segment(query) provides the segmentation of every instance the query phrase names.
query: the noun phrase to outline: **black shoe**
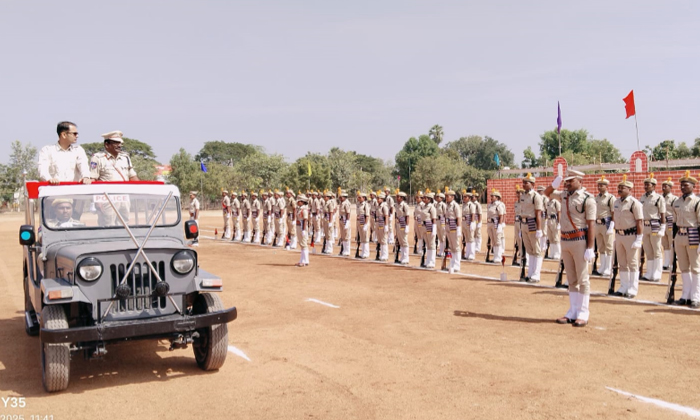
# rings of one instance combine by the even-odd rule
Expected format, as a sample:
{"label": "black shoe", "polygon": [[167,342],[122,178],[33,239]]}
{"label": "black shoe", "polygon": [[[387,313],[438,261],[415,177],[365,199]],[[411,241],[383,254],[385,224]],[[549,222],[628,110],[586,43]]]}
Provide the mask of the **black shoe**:
{"label": "black shoe", "polygon": [[556,323],[561,324],[573,324],[575,320],[565,317],[563,317],[556,320],[555,321]]}
{"label": "black shoe", "polygon": [[618,291],[617,291],[613,293],[613,296],[621,297],[626,295]]}
{"label": "black shoe", "polygon": [[530,278],[528,277],[523,277],[518,280],[521,282],[529,282],[530,280]]}
{"label": "black shoe", "polygon": [[595,270],[591,272],[591,275],[596,276],[602,276],[602,274],[596,270]]}
{"label": "black shoe", "polygon": [[558,288],[568,289],[568,284],[555,284],[555,287]]}
{"label": "black shoe", "polygon": [[688,301],[685,299],[680,299],[673,302],[674,305],[684,306],[688,304]]}
{"label": "black shoe", "polygon": [[643,276],[638,279],[641,281],[651,281],[651,280],[647,278],[644,276]]}
{"label": "black shoe", "polygon": [[515,266],[520,267],[521,265],[520,263],[516,262],[514,263],[512,263],[511,266]]}
{"label": "black shoe", "polygon": [[663,266],[662,269],[664,271],[668,271],[669,269],[669,267],[667,266]]}

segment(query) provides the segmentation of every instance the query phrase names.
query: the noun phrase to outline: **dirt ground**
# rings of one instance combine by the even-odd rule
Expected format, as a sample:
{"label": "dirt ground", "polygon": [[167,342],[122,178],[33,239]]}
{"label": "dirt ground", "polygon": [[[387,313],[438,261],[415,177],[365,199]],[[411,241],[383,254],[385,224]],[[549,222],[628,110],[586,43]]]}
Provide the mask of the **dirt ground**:
{"label": "dirt ground", "polygon": [[[700,312],[639,301],[662,302],[666,287],[643,283],[637,301],[600,296],[591,297],[591,320],[587,328],[574,328],[553,323],[569,308],[566,291],[552,288],[557,262],[545,262],[546,272],[539,286],[492,280],[500,276],[501,266],[462,262],[462,275],[312,254],[309,268],[292,267],[300,259],[297,252],[208,239],[222,223],[218,211],[204,212],[201,222],[204,237],[198,250],[201,267],[224,278],[223,303],[238,308],[239,318],[229,325],[229,342],[250,360],[230,352],[222,370],[205,374],[197,368],[191,349],[169,352],[167,342],[132,342],[109,347],[105,360],[88,362],[79,353],[73,356],[70,388],[57,394],[45,394],[41,385],[38,337],[28,337],[23,329],[22,250],[16,239],[22,217],[17,214],[0,214],[0,232],[6,240],[0,269],[0,397],[25,397],[27,408],[0,407],[0,419],[52,415],[54,419],[188,418],[213,419],[584,419],[595,418],[628,419],[683,418],[687,416],[613,392],[608,387],[693,408],[700,409],[700,365],[697,348],[700,331]],[[595,292],[607,292],[606,279],[592,278],[592,286]],[[520,269],[506,266],[509,280],[517,280]],[[507,245],[511,253],[513,229],[509,226]],[[486,240],[477,258],[483,262]],[[326,306],[308,299],[315,299],[338,307]],[[411,256],[413,266],[418,265],[419,257]]]}

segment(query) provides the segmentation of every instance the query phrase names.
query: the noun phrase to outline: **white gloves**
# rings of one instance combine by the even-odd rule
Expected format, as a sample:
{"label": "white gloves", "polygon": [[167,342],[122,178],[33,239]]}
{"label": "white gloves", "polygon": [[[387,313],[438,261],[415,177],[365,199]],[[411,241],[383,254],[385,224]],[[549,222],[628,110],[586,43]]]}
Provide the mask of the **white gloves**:
{"label": "white gloves", "polygon": [[306,230],[302,230],[302,237],[306,237],[307,236],[307,232]]}
{"label": "white gloves", "polygon": [[482,223],[480,222],[478,222],[476,226],[476,228],[480,230],[482,227]]}
{"label": "white gloves", "polygon": [[407,223],[405,228],[406,234],[410,233],[410,225],[408,224]]}
{"label": "white gloves", "polygon": [[665,225],[661,225],[659,230],[657,234],[659,236],[663,237],[665,235],[666,227]]}
{"label": "white gloves", "polygon": [[560,176],[556,176],[552,182],[551,186],[555,189],[556,189],[560,186],[562,181],[562,177]]}
{"label": "white gloves", "polygon": [[592,248],[587,248],[584,253],[584,259],[588,262],[589,262],[593,261],[595,256],[594,249]]}
{"label": "white gloves", "polygon": [[470,225],[470,230],[473,231],[476,229],[476,224],[475,222],[471,222]]}
{"label": "white gloves", "polygon": [[561,225],[559,222],[557,225],[557,230],[561,230]]}
{"label": "white gloves", "polygon": [[631,248],[634,249],[640,249],[642,246],[642,241],[643,235],[636,235],[636,239],[635,240],[632,244]]}
{"label": "white gloves", "polygon": [[615,223],[614,221],[611,221],[607,230],[606,234],[610,234],[614,233],[614,229]]}
{"label": "white gloves", "polygon": [[503,224],[501,223],[500,222],[497,226],[497,232],[498,234],[503,233]]}
{"label": "white gloves", "polygon": [[348,220],[346,220],[344,224],[344,228],[349,229],[350,229],[350,221]]}
{"label": "white gloves", "polygon": [[537,239],[541,239],[543,236],[543,232],[540,230],[536,230],[535,235],[535,236]]}
{"label": "white gloves", "polygon": [[384,234],[388,234],[389,228],[388,230],[388,226],[384,226],[383,230],[384,232]]}

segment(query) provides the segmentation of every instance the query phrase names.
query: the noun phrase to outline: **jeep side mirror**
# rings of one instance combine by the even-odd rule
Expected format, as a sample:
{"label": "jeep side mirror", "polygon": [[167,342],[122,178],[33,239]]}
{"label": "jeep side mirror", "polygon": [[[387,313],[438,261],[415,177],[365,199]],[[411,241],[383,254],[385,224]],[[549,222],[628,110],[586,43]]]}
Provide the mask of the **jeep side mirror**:
{"label": "jeep side mirror", "polygon": [[189,220],[185,222],[185,237],[188,239],[194,239],[198,237],[199,233],[197,222],[193,220]]}
{"label": "jeep side mirror", "polygon": [[34,244],[36,240],[33,225],[21,225],[19,233],[19,239],[20,245],[30,246]]}

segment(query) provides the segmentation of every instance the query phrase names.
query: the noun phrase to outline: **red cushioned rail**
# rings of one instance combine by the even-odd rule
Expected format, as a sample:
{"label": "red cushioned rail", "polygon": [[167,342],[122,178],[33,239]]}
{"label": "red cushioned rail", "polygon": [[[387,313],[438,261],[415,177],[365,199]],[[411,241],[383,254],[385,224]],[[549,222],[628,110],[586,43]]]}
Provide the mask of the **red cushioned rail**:
{"label": "red cushioned rail", "polygon": [[[38,182],[40,181],[27,181],[26,185],[28,197],[31,199],[38,199],[39,187],[44,186],[55,186],[46,181]],[[97,181],[93,181],[92,184],[109,184],[150,185],[164,185],[164,182],[160,181],[121,181],[117,182]],[[82,183],[76,182],[62,182],[56,185],[83,185]]]}

